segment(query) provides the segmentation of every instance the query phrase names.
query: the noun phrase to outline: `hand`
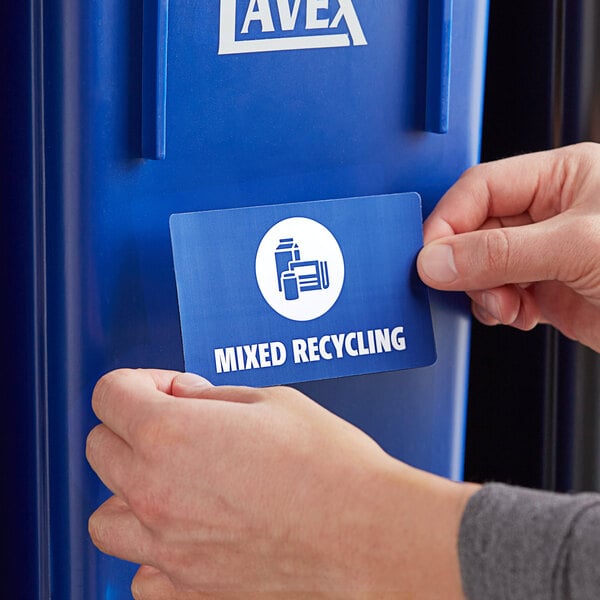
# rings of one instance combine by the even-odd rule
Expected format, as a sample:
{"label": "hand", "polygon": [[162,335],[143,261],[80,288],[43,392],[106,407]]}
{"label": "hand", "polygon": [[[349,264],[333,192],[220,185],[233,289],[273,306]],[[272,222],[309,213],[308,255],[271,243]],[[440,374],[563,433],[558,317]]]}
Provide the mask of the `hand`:
{"label": "hand", "polygon": [[198,376],[164,371],[120,370],[101,378],[93,394],[93,409],[103,423],[92,430],[87,443],[87,459],[114,495],[91,516],[89,526],[92,541],[105,552],[143,565],[131,584],[135,600],[162,600],[212,598],[268,599],[273,598],[337,598],[366,600],[370,598],[462,598],[456,545],[459,523],[465,503],[478,486],[454,483],[412,468],[389,457],[371,438],[294,390],[286,388],[257,389],[227,386],[215,387]]}
{"label": "hand", "polygon": [[426,245],[419,255],[417,265],[421,278],[427,284],[440,290],[465,290],[473,301],[473,312],[480,321],[490,325],[501,323],[527,330],[539,323],[550,323],[567,336],[600,351],[600,145],[586,143],[557,150],[516,157],[477,166],[467,171],[442,199],[425,223],[424,233]]}

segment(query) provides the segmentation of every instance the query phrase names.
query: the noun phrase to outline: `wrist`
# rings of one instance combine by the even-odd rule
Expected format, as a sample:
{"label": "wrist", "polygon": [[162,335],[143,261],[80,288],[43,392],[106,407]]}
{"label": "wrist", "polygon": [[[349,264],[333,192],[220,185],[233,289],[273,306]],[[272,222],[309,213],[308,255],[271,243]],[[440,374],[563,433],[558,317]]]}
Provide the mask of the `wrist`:
{"label": "wrist", "polygon": [[372,598],[442,598],[446,600],[463,599],[458,553],[458,534],[464,509],[471,495],[479,489],[479,485],[454,482],[414,468],[390,458],[378,471],[372,483],[371,526],[371,547],[373,559],[368,570],[371,577],[368,588],[375,591]]}

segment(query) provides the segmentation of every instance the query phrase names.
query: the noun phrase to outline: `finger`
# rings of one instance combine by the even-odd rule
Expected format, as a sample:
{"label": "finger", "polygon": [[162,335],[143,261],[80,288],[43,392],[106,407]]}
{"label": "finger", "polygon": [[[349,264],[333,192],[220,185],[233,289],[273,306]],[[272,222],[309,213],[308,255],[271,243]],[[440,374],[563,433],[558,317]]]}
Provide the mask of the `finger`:
{"label": "finger", "polygon": [[555,150],[524,155],[479,165],[470,169],[448,190],[424,224],[425,243],[454,234],[478,230],[489,217],[507,217],[528,213],[535,222],[543,220],[562,212],[572,188],[564,183],[575,180],[578,169],[585,170],[591,159],[589,155],[598,150],[587,145],[577,145]]}
{"label": "finger", "polygon": [[521,214],[507,217],[491,217],[482,224],[479,229],[495,229],[505,227],[514,227],[533,224],[533,221],[530,215],[526,214]]}
{"label": "finger", "polygon": [[500,321],[487,312],[484,307],[474,302],[472,304],[472,312],[476,319],[481,323],[488,326],[495,326],[500,324]]}
{"label": "finger", "polygon": [[131,583],[131,592],[134,600],[174,600],[177,598],[175,589],[170,579],[160,571],[154,567],[143,565],[138,570]]}
{"label": "finger", "polygon": [[[432,242],[423,248],[418,256],[417,267],[423,281],[434,288],[448,290],[477,290],[494,288],[513,283],[526,283],[534,281],[576,279],[575,274],[570,272],[579,269],[581,252],[580,241],[572,239],[572,230],[560,216],[543,222],[521,227],[485,230],[462,234]],[[569,252],[565,252],[565,245],[569,245]]]}
{"label": "finger", "polygon": [[596,304],[559,282],[551,281],[536,284],[527,290],[535,297],[537,303],[543,307],[541,320],[552,325],[558,329],[565,335],[586,345],[596,351],[600,353],[600,328],[598,316],[600,309]]}
{"label": "finger", "polygon": [[131,590],[134,600],[200,600],[212,598],[217,598],[218,596],[195,591],[186,591],[174,585],[169,577],[154,567],[143,565],[138,570],[132,581]]}
{"label": "finger", "polygon": [[94,545],[104,553],[126,560],[137,563],[151,564],[152,549],[154,545],[153,539],[150,533],[135,516],[127,504],[117,496],[112,496],[93,513],[88,522],[88,530]]}
{"label": "finger", "polygon": [[171,391],[172,395],[181,398],[201,398],[208,397],[211,391],[215,389],[211,382],[201,376],[194,373],[187,372],[176,375],[172,382]]}
{"label": "finger", "polygon": [[531,293],[525,289],[518,286],[504,286],[504,287],[484,291],[470,292],[469,296],[473,299],[472,312],[477,319],[484,324],[489,325],[505,324],[523,330],[528,330],[536,326],[541,320],[541,316],[537,301]]}
{"label": "finger", "polygon": [[122,439],[102,424],[95,427],[88,436],[86,443],[86,457],[90,465],[107,487],[116,494],[124,498],[124,483],[130,481],[133,456],[132,448]]}
{"label": "finger", "polygon": [[505,324],[512,324],[517,318],[521,303],[519,293],[515,286],[509,285],[487,290],[480,290],[468,292],[469,297],[473,300],[473,311],[479,313],[475,316],[482,317],[490,317],[494,322]]}
{"label": "finger", "polygon": [[154,410],[162,408],[165,402],[169,402],[173,378],[180,373],[173,371],[120,369],[109,373],[102,377],[96,385],[92,397],[92,407],[97,417],[125,441],[131,442],[131,425],[136,423],[141,416],[147,416]]}
{"label": "finger", "polygon": [[182,398],[193,398],[222,401],[244,403],[250,404],[262,401],[266,398],[266,393],[264,389],[240,386],[214,386],[206,379],[198,375],[190,373],[178,374],[173,380],[172,389],[172,395]]}
{"label": "finger", "polygon": [[515,328],[525,331],[529,331],[539,324],[544,322],[542,316],[538,302],[530,290],[517,287],[520,297],[520,308],[517,317],[510,325]]}

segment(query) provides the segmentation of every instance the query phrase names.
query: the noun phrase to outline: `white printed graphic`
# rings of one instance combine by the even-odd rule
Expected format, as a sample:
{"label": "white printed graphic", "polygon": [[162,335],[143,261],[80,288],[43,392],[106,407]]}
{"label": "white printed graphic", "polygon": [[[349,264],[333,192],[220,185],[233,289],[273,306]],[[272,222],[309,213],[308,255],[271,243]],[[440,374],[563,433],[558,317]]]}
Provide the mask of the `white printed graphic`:
{"label": "white printed graphic", "polygon": [[293,217],[279,222],[268,231],[260,242],[257,252],[255,265],[256,277],[262,295],[270,306],[281,315],[294,321],[308,321],[324,315],[336,302],[343,286],[345,270],[343,256],[337,241],[328,229],[316,221],[303,217]]}
{"label": "white printed graphic", "polygon": [[[353,0],[275,0],[236,0],[221,0],[220,9],[219,55],[303,49],[368,45],[353,4]],[[267,38],[254,39],[250,32],[258,30],[263,34],[274,34]],[[299,19],[300,3],[304,4],[305,19]],[[338,8],[332,19],[325,15],[330,9]],[[244,16],[243,20],[236,19],[238,6]],[[283,36],[285,32],[297,32],[305,35]]]}

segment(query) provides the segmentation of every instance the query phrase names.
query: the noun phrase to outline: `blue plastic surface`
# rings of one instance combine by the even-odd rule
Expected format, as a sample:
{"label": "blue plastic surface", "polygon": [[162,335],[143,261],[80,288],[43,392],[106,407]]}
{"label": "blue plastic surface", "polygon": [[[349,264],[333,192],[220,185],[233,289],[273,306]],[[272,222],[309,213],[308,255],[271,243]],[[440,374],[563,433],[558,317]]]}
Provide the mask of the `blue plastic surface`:
{"label": "blue plastic surface", "polygon": [[429,0],[428,46],[427,69],[426,130],[436,133],[447,133],[449,124],[450,86],[451,64],[452,28],[453,0]]}
{"label": "blue plastic surface", "polygon": [[[43,131],[34,134],[34,147],[43,160],[32,175],[42,183],[35,200],[42,208],[44,238],[37,239],[45,261],[35,263],[37,283],[30,292],[45,328],[42,345],[34,348],[43,386],[34,399],[43,414],[41,470],[40,512],[50,518],[40,520],[45,581],[39,586],[61,599],[130,599],[129,585],[135,566],[102,555],[88,542],[87,518],[109,494],[84,461],[85,436],[95,423],[90,407],[91,388],[102,373],[118,367],[183,368],[181,340],[168,226],[170,213],[412,191],[420,192],[427,213],[460,173],[478,160],[484,72],[487,0],[453,0],[448,130],[444,136],[425,131],[428,77],[429,19],[427,3],[420,0],[352,1],[361,32],[349,13],[337,24],[338,0],[330,0],[331,9],[308,15],[303,1],[293,29],[281,30],[292,16],[277,16],[277,4],[271,1],[273,32],[266,17],[250,19],[247,34],[241,34],[248,9],[241,0],[228,45],[219,45],[221,9],[231,2],[171,0],[168,13],[168,56],[156,50],[156,81],[148,88],[148,46],[144,44],[144,1],[100,0],[46,0],[33,19],[44,32],[34,40],[43,86],[32,89],[34,103],[42,103]],[[462,471],[469,332],[469,318],[462,296],[434,294],[432,300],[438,357],[436,365],[420,370],[304,384],[300,388],[373,435],[388,452],[410,463],[458,479]],[[316,37],[316,48],[233,53],[236,41],[279,39],[279,47],[294,47],[304,35]],[[166,48],[166,31],[157,26],[157,48]],[[163,157],[162,130],[169,148],[164,160],[143,160],[141,156]],[[166,113],[161,117],[161,95],[166,88]],[[167,56],[164,72],[158,57]],[[149,146],[140,142],[150,131]]]}
{"label": "blue plastic surface", "polygon": [[167,87],[168,18],[169,0],[144,0],[143,20],[142,109],[142,155],[145,158],[158,160],[166,158],[166,109]]}

